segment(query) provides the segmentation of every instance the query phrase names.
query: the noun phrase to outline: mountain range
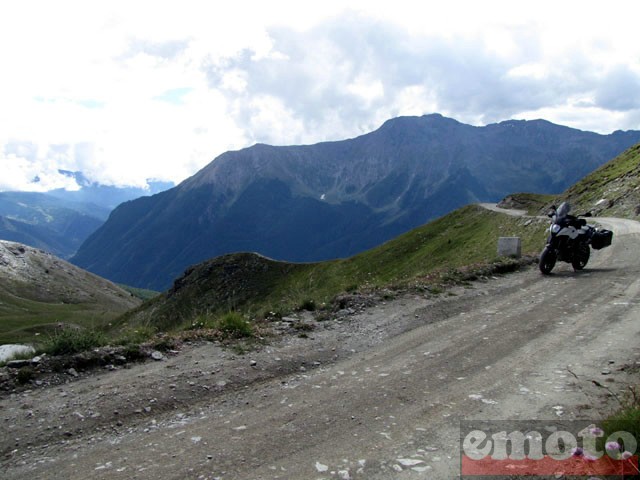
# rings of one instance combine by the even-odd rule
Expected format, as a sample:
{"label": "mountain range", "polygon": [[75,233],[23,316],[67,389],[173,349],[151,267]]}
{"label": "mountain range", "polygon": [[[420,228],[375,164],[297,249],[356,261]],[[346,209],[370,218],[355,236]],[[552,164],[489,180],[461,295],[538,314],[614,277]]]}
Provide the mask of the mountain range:
{"label": "mountain range", "polygon": [[101,208],[106,209],[110,212],[120,204],[140,197],[152,195],[159,193],[173,187],[173,182],[155,180],[147,179],[145,187],[129,186],[105,185],[89,179],[81,172],[75,171],[58,170],[61,174],[74,179],[79,188],[75,190],[57,189],[46,192],[51,196],[58,198],[65,201],[97,206]]}
{"label": "mountain range", "polygon": [[460,282],[518,268],[519,262],[496,258],[496,246],[500,236],[516,236],[521,238],[523,256],[538,254],[542,249],[549,223],[545,215],[551,205],[569,201],[576,212],[589,211],[598,216],[614,216],[636,219],[640,213],[640,144],[636,144],[612,160],[580,180],[558,195],[519,193],[506,196],[498,205],[508,209],[514,208],[530,212],[528,217],[505,215],[477,205],[468,205],[391,240],[382,245],[346,259],[314,263],[293,263],[271,260],[253,253],[236,253],[213,258],[188,268],[169,290],[123,315],[117,322],[131,326],[152,325],[161,330],[179,329],[197,322],[206,322],[233,309],[252,318],[275,318],[298,311],[320,309],[338,316],[350,307],[365,304],[377,293],[383,297],[406,288],[438,294],[443,284]]}
{"label": "mountain range", "polygon": [[148,188],[108,186],[90,181],[80,172],[60,171],[65,175],[74,178],[79,188],[75,190],[56,189],[45,193],[35,192],[0,192],[0,239],[23,243],[52,253],[57,256],[65,259],[71,257],[90,234],[101,226],[115,207],[121,203],[146,195],[151,195],[170,188],[174,184],[163,182],[148,182]]}
{"label": "mountain range", "polygon": [[592,211],[595,215],[637,218],[640,210],[639,182],[640,144],[636,144],[608,163],[592,172],[559,195],[509,194],[502,202],[506,207],[528,210],[534,218],[517,217],[494,212],[476,205],[469,205],[416,228],[377,247],[348,258],[325,262],[296,263],[277,261],[252,253],[236,253],[216,257],[187,268],[167,291],[140,305],[140,300],[110,282],[80,269],[44,251],[13,242],[0,241],[0,343],[32,341],[39,335],[57,330],[61,321],[76,328],[104,328],[115,334],[143,326],[146,331],[172,331],[192,327],[194,323],[209,322],[232,309],[255,318],[273,318],[303,309],[321,309],[320,315],[367,302],[377,295],[383,298],[405,288],[437,293],[442,285],[516,268],[520,264],[496,258],[496,243],[499,236],[520,236],[524,253],[537,253],[543,244],[548,221],[535,217],[547,212],[550,204],[569,200],[577,211]]}
{"label": "mountain range", "polygon": [[346,257],[372,247],[470,202],[495,201],[510,193],[524,190],[556,194],[640,140],[640,131],[614,132],[608,136],[577,130],[543,121],[507,121],[482,127],[470,126],[436,114],[419,117],[400,117],[385,122],[378,130],[353,139],[302,146],[272,146],[259,144],[243,150],[224,153],[193,176],[172,189],[119,205],[106,222],[84,242],[71,262],[116,282],[147,288],[165,289],[190,265],[229,252],[253,251],[278,260],[304,262]]}

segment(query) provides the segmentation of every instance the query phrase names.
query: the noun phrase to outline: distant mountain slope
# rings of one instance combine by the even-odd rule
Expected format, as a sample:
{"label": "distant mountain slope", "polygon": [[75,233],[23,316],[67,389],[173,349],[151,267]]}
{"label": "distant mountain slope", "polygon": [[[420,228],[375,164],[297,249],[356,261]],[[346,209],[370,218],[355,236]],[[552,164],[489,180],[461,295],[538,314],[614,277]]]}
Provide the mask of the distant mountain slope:
{"label": "distant mountain slope", "polygon": [[131,308],[140,304],[140,300],[114,284],[81,269],[44,251],[14,242],[0,241],[0,343],[19,340],[37,332],[43,333],[60,322],[68,323],[87,324],[98,327]]}
{"label": "distant mountain slope", "polygon": [[350,256],[385,241],[463,205],[479,201],[496,201],[515,190],[557,193],[640,140],[640,132],[616,132],[608,136],[576,130],[542,121],[509,121],[477,128],[438,115],[394,118],[374,132],[353,139],[307,146],[275,147],[261,144],[240,151],[224,153],[195,175],[169,191],[120,205],[106,223],[83,244],[72,262],[112,280],[145,288],[164,289],[189,265],[229,252],[254,251],[272,258],[293,261],[311,261]]}
{"label": "distant mountain slope", "polygon": [[35,192],[15,192],[0,192],[0,214],[32,224],[43,224],[53,221],[58,213],[66,214],[73,212],[91,216],[102,221],[106,220],[111,210],[105,206],[96,203],[77,201],[62,198],[49,192],[45,193]]}
{"label": "distant mountain slope", "polygon": [[0,216],[0,239],[23,243],[52,253],[62,258],[67,258],[74,254],[77,249],[85,239],[103,223],[95,218],[77,215],[65,226],[58,225],[54,227],[47,225],[36,225]]}
{"label": "distant mountain slope", "polygon": [[30,192],[0,192],[0,239],[19,242],[48,251],[62,258],[69,258],[75,253],[88,236],[101,226],[115,207],[123,202],[162,191],[173,184],[158,182],[150,182],[148,190],[142,188],[106,186],[88,181],[80,172],[60,172],[73,177],[81,188],[74,191],[68,191],[63,189],[53,190],[46,193]]}
{"label": "distant mountain slope", "polygon": [[60,257],[65,258],[72,256],[91,233],[101,226],[108,216],[109,210],[94,204],[86,204],[63,200],[44,193],[28,192],[0,192],[0,239],[24,243],[50,252]]}
{"label": "distant mountain slope", "polygon": [[80,188],[76,190],[72,190],[58,189],[47,192],[50,196],[69,202],[73,202],[88,205],[96,205],[109,212],[120,204],[130,200],[159,193],[174,186],[173,182],[167,182],[151,180],[147,180],[145,188],[139,187],[133,187],[105,185],[90,180],[81,172],[73,172],[60,170],[60,173],[65,175],[74,179]]}

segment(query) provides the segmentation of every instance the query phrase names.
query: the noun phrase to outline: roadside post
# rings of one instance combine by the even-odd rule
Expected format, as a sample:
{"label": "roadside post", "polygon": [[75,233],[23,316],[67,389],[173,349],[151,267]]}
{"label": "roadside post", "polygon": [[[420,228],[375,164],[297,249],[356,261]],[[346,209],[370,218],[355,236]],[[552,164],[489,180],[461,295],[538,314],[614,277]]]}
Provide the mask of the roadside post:
{"label": "roadside post", "polygon": [[521,258],[521,237],[500,237],[498,240],[497,252],[498,256],[504,256],[516,258]]}

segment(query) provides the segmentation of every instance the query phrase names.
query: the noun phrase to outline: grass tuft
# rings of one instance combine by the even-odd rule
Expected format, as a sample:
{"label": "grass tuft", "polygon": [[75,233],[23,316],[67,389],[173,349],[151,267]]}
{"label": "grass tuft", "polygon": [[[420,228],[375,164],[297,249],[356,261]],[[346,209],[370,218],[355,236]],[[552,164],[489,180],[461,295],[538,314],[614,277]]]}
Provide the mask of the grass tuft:
{"label": "grass tuft", "polygon": [[216,323],[216,329],[221,332],[223,338],[228,339],[248,338],[254,336],[254,330],[252,325],[238,312],[229,312],[219,317]]}
{"label": "grass tuft", "polygon": [[65,328],[55,333],[47,339],[40,350],[45,353],[52,355],[65,355],[79,353],[103,346],[107,344],[107,338],[103,333],[95,330],[90,330],[70,328]]}
{"label": "grass tuft", "polygon": [[621,400],[618,396],[616,396],[622,407],[615,413],[602,422],[602,427],[605,433],[601,440],[607,439],[611,435],[617,432],[625,432],[629,433],[636,439],[640,439],[640,397],[636,387],[629,387],[630,393],[631,394]]}
{"label": "grass tuft", "polygon": [[640,439],[640,405],[636,404],[625,408],[607,419],[603,423],[603,429],[605,432],[604,439],[616,432],[627,432],[633,435],[635,439]]}
{"label": "grass tuft", "polygon": [[129,327],[122,330],[115,338],[113,342],[116,345],[126,346],[133,345],[138,345],[148,341],[157,333],[155,328],[151,327],[139,326],[135,328]]}

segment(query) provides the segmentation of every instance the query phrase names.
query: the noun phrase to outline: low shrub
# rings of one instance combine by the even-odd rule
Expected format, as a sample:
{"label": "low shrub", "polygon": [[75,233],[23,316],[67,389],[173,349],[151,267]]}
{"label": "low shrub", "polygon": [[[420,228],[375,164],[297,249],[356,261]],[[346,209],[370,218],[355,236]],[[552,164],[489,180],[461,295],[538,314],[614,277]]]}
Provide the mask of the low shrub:
{"label": "low shrub", "polygon": [[215,321],[210,314],[200,314],[193,319],[190,323],[185,326],[185,330],[189,331],[190,330],[198,330],[210,328],[215,324]]}
{"label": "low shrub", "polygon": [[316,304],[314,300],[312,299],[305,299],[301,304],[298,310],[304,310],[312,312],[316,310]]}
{"label": "low shrub", "polygon": [[117,345],[125,346],[134,345],[138,345],[148,341],[156,332],[154,328],[150,327],[139,327],[135,328],[128,328],[122,331],[114,342]]}
{"label": "low shrub", "polygon": [[17,377],[17,382],[22,385],[29,383],[33,379],[36,377],[35,372],[33,368],[29,367],[23,367],[18,370]]}
{"label": "low shrub", "polygon": [[106,345],[107,341],[104,334],[94,330],[90,330],[70,328],[66,328],[57,332],[46,340],[41,349],[43,352],[52,355],[58,355],[73,354],[82,352]]}
{"label": "low shrub", "polygon": [[159,351],[163,352],[167,352],[178,348],[180,343],[178,339],[172,336],[166,335],[160,335],[151,342],[151,347]]}
{"label": "low shrub", "polygon": [[140,345],[135,344],[131,343],[124,346],[124,349],[122,353],[128,361],[135,361],[142,360],[148,358],[148,356],[143,350]]}
{"label": "low shrub", "polygon": [[615,414],[603,421],[603,429],[605,432],[604,438],[615,432],[628,432],[636,439],[640,439],[640,405],[636,404],[627,406]]}
{"label": "low shrub", "polygon": [[235,312],[230,312],[225,314],[216,321],[216,329],[221,332],[224,338],[241,338],[252,337],[254,333],[252,325],[239,313]]}

